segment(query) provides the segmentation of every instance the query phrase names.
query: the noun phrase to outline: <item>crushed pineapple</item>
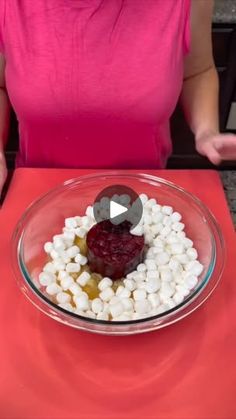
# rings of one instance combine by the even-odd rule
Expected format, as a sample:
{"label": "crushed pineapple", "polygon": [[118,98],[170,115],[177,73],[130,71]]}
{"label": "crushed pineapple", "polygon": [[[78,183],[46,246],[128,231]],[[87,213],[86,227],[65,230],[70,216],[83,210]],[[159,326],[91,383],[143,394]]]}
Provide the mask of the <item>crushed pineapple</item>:
{"label": "crushed pineapple", "polygon": [[81,254],[85,256],[86,256],[87,252],[87,247],[86,238],[81,238],[77,236],[76,237],[74,241],[74,244],[78,246],[80,249]]}

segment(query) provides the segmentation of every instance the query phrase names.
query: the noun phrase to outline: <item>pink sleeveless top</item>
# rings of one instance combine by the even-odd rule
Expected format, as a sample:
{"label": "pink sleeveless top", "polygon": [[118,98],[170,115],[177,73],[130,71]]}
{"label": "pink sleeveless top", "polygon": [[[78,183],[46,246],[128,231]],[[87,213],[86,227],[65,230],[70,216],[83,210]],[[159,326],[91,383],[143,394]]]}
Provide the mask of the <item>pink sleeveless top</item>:
{"label": "pink sleeveless top", "polygon": [[6,82],[10,100],[19,120],[20,149],[17,159],[17,166],[44,167],[120,168],[163,168],[171,151],[171,143],[169,127],[169,119],[175,107],[182,87],[184,55],[189,51],[189,20],[190,0],[7,0],[0,0],[0,50],[6,57]]}

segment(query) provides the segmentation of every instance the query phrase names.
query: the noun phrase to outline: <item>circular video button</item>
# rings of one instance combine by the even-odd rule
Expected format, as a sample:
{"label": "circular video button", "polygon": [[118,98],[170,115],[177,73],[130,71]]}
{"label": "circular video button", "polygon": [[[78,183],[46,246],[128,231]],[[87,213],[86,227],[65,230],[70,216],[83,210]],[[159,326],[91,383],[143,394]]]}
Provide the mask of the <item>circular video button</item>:
{"label": "circular video button", "polygon": [[98,223],[105,220],[110,220],[114,225],[118,225],[125,221],[131,222],[131,228],[133,228],[138,224],[142,217],[143,211],[143,207],[142,202],[137,193],[132,189],[124,185],[112,185],[102,190],[97,196],[94,203],[94,215],[97,222]]}

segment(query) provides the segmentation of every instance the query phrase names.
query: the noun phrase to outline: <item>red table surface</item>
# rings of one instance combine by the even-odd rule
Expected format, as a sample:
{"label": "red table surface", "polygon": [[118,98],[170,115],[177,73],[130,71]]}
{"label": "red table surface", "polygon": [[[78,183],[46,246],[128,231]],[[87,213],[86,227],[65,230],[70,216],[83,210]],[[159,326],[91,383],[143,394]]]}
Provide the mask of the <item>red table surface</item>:
{"label": "red table surface", "polygon": [[122,337],[102,336],[79,331],[60,324],[44,315],[31,305],[19,290],[12,273],[10,259],[11,235],[17,221],[29,203],[43,193],[62,181],[90,172],[85,170],[27,169],[17,169],[14,174],[9,191],[0,212],[0,267],[1,271],[0,314],[1,341],[0,346],[0,418],[12,418],[105,418],[143,418],[236,418],[236,369],[235,365],[236,335],[236,241],[233,227],[218,174],[212,171],[152,171],[148,172],[172,181],[198,196],[210,209],[218,220],[225,237],[228,256],[225,270],[220,284],[206,303],[188,317],[177,323],[161,330],[140,335]]}

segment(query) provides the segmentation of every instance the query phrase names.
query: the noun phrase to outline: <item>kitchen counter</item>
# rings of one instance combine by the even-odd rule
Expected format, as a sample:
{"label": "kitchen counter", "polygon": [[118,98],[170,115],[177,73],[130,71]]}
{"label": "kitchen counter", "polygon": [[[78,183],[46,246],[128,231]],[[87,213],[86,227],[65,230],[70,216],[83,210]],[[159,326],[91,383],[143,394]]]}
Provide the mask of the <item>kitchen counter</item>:
{"label": "kitchen counter", "polygon": [[231,170],[233,171],[221,171],[220,173],[221,179],[223,183],[228,203],[231,213],[235,227],[236,227],[236,171]]}
{"label": "kitchen counter", "polygon": [[236,23],[236,0],[215,0],[215,6],[213,16],[213,23]]}
{"label": "kitchen counter", "polygon": [[[1,278],[5,279],[0,295],[0,331],[2,338],[0,348],[0,417],[6,419],[20,418],[29,419],[50,418],[65,419],[84,418],[137,419],[157,417],[177,419],[236,418],[235,394],[236,371],[233,367],[235,359],[236,333],[236,284],[235,280],[236,236],[233,229],[221,184],[216,171],[171,170],[152,173],[174,182],[198,196],[210,209],[220,224],[225,240],[227,257],[222,279],[213,294],[199,309],[180,321],[156,332],[133,336],[105,336],[79,331],[62,324],[44,315],[25,299],[18,288],[12,270],[13,257],[11,237],[17,221],[27,206],[37,197],[65,180],[85,174],[85,170],[47,169],[17,169],[14,173],[10,187],[0,213],[0,262]],[[213,274],[211,284],[208,277],[202,289],[205,299],[212,285],[216,285],[218,276]],[[35,265],[37,246],[30,247],[30,259]],[[29,296],[26,284],[20,277],[22,291]],[[196,308],[200,302],[199,295],[195,294],[194,303]],[[221,259],[216,255],[217,266],[221,267]],[[38,217],[37,222],[43,222]]]}

